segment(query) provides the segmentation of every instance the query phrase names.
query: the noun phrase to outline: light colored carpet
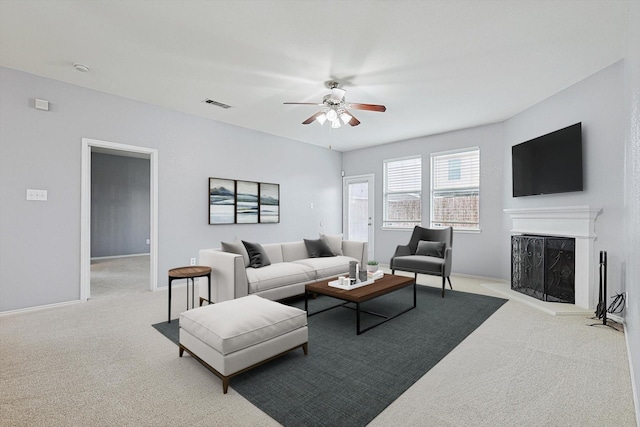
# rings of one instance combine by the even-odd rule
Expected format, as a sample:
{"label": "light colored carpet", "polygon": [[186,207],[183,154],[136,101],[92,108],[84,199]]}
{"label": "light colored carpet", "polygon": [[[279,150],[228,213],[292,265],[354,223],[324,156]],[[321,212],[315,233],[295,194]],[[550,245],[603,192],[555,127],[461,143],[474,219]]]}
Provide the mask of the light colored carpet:
{"label": "light colored carpet", "polygon": [[[222,395],[220,380],[190,357],[179,358],[176,346],[150,326],[166,319],[167,292],[137,291],[133,294],[93,299],[85,303],[4,316],[0,316],[0,376],[0,426],[172,426],[176,425],[213,426],[269,426],[277,424],[233,390],[233,381],[227,395]],[[553,316],[516,301],[509,301],[370,424],[374,426],[404,425],[439,426],[636,426],[624,334],[605,327],[588,327],[592,320],[579,316]],[[452,277],[454,289],[496,296],[477,279]],[[172,318],[185,309],[186,286],[175,286]],[[436,285],[440,280],[421,276],[418,283]]]}
{"label": "light colored carpet", "polygon": [[91,260],[90,295],[91,298],[106,296],[121,296],[148,291],[150,287],[149,283],[150,279],[150,255],[140,255],[138,256],[111,258],[100,258]]}

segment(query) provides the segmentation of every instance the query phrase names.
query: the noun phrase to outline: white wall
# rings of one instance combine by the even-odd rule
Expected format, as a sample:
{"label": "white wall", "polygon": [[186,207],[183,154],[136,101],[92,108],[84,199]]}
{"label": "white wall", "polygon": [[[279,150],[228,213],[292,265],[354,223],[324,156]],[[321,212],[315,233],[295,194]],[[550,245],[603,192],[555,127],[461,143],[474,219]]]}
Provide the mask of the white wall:
{"label": "white wall", "polygon": [[371,148],[348,152],[343,154],[343,165],[346,176],[375,173],[375,259],[387,265],[397,245],[408,243],[412,230],[382,230],[382,220],[383,160],[421,154],[423,175],[422,186],[422,223],[426,227],[429,223],[430,201],[429,197],[430,185],[430,157],[431,153],[478,146],[480,150],[480,215],[481,233],[455,232],[453,239],[453,272],[492,277],[499,277],[499,256],[502,246],[499,238],[502,228],[502,202],[503,188],[502,171],[504,150],[502,124],[491,125],[393,143]]}
{"label": "white wall", "polygon": [[625,240],[626,258],[623,265],[623,269],[626,273],[623,279],[629,303],[625,316],[626,326],[626,337],[629,348],[637,418],[640,423],[640,48],[640,2],[632,1],[630,5],[629,20],[629,31],[625,64],[625,113],[626,145],[625,198]]}
{"label": "white wall", "polygon": [[[157,149],[159,162],[159,244],[158,286],[166,286],[168,269],[188,264],[201,248],[219,247],[221,240],[238,238],[265,243],[316,237],[319,231],[333,233],[341,231],[341,153],[169,110],[5,68],[0,68],[0,263],[0,312],[80,299],[80,211],[81,141],[83,137]],[[235,225],[208,225],[208,177],[215,177],[279,183],[281,192],[281,222],[277,224]],[[49,201],[45,202],[26,201],[26,188],[48,190]],[[50,100],[50,112],[33,109],[34,98]]]}
{"label": "white wall", "polygon": [[[389,144],[345,153],[343,157],[343,165],[346,175],[375,174],[375,207],[376,229],[375,257],[381,262],[388,263],[396,245],[408,242],[411,232],[382,230],[382,160],[420,154],[423,160],[423,225],[428,227],[430,176],[429,157],[431,153],[479,145],[481,160],[480,198],[481,233],[454,232],[454,245],[453,272],[510,280],[510,238],[511,220],[502,210],[510,208],[585,205],[603,207],[603,214],[597,219],[595,250],[608,250],[609,260],[609,295],[622,291],[621,269],[625,254],[623,246],[624,170],[623,63],[618,62],[525,111],[501,123]],[[511,194],[511,146],[570,125],[577,122],[583,122],[584,169],[585,173],[584,191],[571,193],[513,198]]]}
{"label": "white wall", "polygon": [[[504,122],[504,164],[503,185],[506,190],[503,197],[504,208],[517,208],[579,206],[602,207],[602,212],[594,224],[596,233],[594,266],[598,265],[598,252],[605,249],[608,254],[608,280],[609,296],[622,291],[621,268],[625,257],[623,216],[624,202],[624,111],[623,97],[624,65],[621,61],[593,75]],[[511,146],[527,140],[565,127],[582,121],[583,148],[584,191],[578,192],[512,198],[511,193]],[[512,225],[508,215],[503,215],[505,234],[502,238],[503,244],[502,259],[508,261],[501,266],[501,277],[508,277],[510,269],[508,258],[510,253],[508,233]]]}

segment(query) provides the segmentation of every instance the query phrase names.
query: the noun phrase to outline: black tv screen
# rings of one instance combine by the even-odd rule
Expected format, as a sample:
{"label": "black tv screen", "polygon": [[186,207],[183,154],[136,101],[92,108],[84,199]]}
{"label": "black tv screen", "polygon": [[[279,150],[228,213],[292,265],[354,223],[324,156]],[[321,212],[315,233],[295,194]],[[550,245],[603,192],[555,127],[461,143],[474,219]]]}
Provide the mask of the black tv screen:
{"label": "black tv screen", "polygon": [[582,142],[581,122],[516,145],[512,146],[512,171],[513,197],[583,191]]}

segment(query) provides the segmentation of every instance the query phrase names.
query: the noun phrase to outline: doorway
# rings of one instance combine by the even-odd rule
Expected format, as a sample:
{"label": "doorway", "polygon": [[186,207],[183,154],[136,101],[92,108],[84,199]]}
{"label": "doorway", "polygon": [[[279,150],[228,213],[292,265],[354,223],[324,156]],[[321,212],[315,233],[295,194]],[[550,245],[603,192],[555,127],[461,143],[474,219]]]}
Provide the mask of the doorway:
{"label": "doorway", "polygon": [[374,260],[374,175],[369,175],[362,175],[343,178],[343,230],[346,240],[366,241],[368,244],[368,260]]}
{"label": "doorway", "polygon": [[[149,163],[149,231],[148,268],[148,275],[142,277],[149,277],[149,289],[154,292],[157,287],[157,220],[158,216],[157,165],[157,150],[148,148],[82,138],[82,170],[81,193],[81,265],[80,298],[85,303],[91,296],[91,272],[92,240],[91,236],[92,210],[92,153],[111,154],[128,157],[147,159]],[[131,266],[131,263],[124,263],[114,257],[114,264]]]}

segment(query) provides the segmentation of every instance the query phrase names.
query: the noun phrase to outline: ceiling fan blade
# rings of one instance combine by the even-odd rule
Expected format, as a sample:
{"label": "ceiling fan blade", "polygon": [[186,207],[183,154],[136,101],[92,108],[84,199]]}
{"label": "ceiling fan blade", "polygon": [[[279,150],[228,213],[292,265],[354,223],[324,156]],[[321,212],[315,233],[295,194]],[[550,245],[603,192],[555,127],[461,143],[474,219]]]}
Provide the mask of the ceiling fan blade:
{"label": "ceiling fan blade", "polygon": [[351,126],[357,126],[361,123],[349,110],[348,114],[351,116],[351,120],[347,123]]}
{"label": "ceiling fan blade", "polygon": [[386,111],[386,107],[384,105],[368,104],[354,103],[350,103],[350,107],[349,108],[361,110],[373,111],[382,112]]}
{"label": "ceiling fan blade", "polygon": [[314,103],[296,102],[285,102],[282,104],[299,105],[308,105],[321,106],[324,104],[320,103]]}
{"label": "ceiling fan blade", "polygon": [[319,116],[324,113],[321,111],[313,115],[304,121],[303,120],[302,124],[306,125],[311,123]]}

